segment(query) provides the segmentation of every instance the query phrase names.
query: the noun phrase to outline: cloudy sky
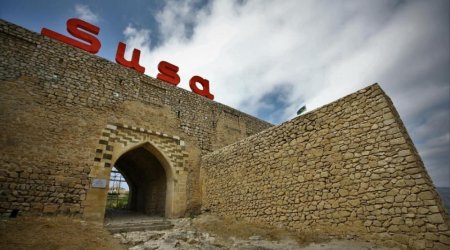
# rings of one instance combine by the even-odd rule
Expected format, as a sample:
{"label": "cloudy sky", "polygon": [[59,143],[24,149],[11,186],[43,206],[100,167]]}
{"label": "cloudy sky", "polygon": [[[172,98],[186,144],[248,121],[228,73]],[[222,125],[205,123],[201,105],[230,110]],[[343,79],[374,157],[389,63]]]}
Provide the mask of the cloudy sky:
{"label": "cloudy sky", "polygon": [[392,99],[417,147],[436,186],[450,186],[450,142],[449,33],[449,0],[414,1],[378,0],[327,0],[323,1],[279,0],[235,0],[149,1],[141,0],[46,1],[2,0],[0,4],[0,17],[39,33],[43,26],[65,34],[65,23],[68,18],[77,17],[99,26],[102,47],[98,55],[114,62],[118,41],[126,42],[128,52],[135,47],[142,51],[141,64],[146,67],[145,74],[155,77],[157,73],[157,63],[162,60],[168,61],[180,67],[181,87],[187,89],[190,76],[199,75],[209,80],[215,100],[273,123],[278,124],[294,117],[296,110],[305,103],[308,110],[312,110],[369,85],[377,81]]}

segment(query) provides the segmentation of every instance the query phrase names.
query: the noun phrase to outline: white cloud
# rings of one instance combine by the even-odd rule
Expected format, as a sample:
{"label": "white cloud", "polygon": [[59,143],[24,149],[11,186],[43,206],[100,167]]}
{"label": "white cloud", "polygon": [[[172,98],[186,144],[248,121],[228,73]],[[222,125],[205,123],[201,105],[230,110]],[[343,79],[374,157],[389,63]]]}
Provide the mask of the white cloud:
{"label": "white cloud", "polygon": [[150,49],[150,30],[146,29],[142,29],[138,30],[134,27],[132,25],[128,25],[124,31],[123,33],[124,35],[127,39],[127,44],[133,45],[131,46],[127,46],[126,51],[127,49],[127,53],[132,53],[131,51],[136,48],[142,51],[140,52],[147,55],[150,53],[149,47]]}
{"label": "white cloud", "polygon": [[192,0],[185,1],[170,1],[166,2],[165,8],[161,11],[156,14],[156,20],[159,22],[161,34],[163,39],[172,39],[183,40],[189,36],[191,27],[195,24],[196,14],[192,11],[195,7],[195,5],[200,1]]}
{"label": "white cloud", "polygon": [[[289,89],[285,99],[288,104],[283,110],[279,110],[282,116],[262,115],[276,123],[293,117],[300,104],[305,103],[309,111],[378,81],[392,99],[416,143],[426,145],[426,141],[421,135],[424,129],[435,138],[445,138],[445,131],[436,131],[419,120],[436,120],[428,117],[431,109],[440,109],[448,114],[449,86],[448,71],[449,61],[449,44],[448,1],[307,1],[249,1],[213,1],[200,8],[197,1],[178,2],[169,0],[163,9],[156,15],[162,40],[156,45],[150,43],[150,31],[128,27],[125,33],[128,47],[140,48],[142,52],[141,64],[147,67],[146,73],[155,77],[158,61],[165,60],[180,66],[181,87],[188,89],[188,82],[191,76],[199,75],[210,80],[212,92],[218,101],[254,115],[267,106],[268,100],[262,100],[268,93]],[[421,149],[425,154],[426,166],[431,160],[426,147]],[[449,167],[449,162],[440,162],[440,168]],[[449,186],[448,181],[439,184]],[[444,144],[449,146],[448,139]]]}
{"label": "white cloud", "polygon": [[99,16],[94,13],[91,10],[87,5],[80,4],[76,4],[75,7],[75,12],[78,17],[83,20],[91,23],[95,23],[99,21]]}

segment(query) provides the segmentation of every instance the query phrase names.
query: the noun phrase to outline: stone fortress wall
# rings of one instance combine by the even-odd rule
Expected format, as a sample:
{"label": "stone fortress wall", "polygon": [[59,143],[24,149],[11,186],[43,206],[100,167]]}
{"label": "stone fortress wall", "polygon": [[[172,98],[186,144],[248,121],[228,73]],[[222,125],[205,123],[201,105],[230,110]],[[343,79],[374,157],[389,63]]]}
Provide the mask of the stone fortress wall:
{"label": "stone fortress wall", "polygon": [[[181,192],[176,198],[185,212],[199,208],[201,201],[199,182],[200,156],[272,126],[268,123],[183,89],[175,87],[78,49],[1,20],[0,25],[0,126],[1,130],[0,151],[0,214],[9,215],[13,208],[22,212],[86,214],[86,206],[90,206],[93,217],[102,218],[101,208],[104,204],[104,189],[96,191],[90,187],[94,178],[108,179],[111,166],[130,144],[149,142],[161,151],[176,175],[174,180],[178,186],[173,189]],[[177,211],[177,216],[182,216],[184,211]]]}
{"label": "stone fortress wall", "polygon": [[375,84],[323,107],[206,155],[202,157],[203,209],[219,215],[236,217],[250,221],[282,226],[294,230],[322,230],[326,232],[352,232],[370,239],[381,239],[392,246],[419,248],[449,249],[450,245],[450,236],[448,215],[401,120],[392,103],[379,86]]}
{"label": "stone fortress wall", "polygon": [[[143,161],[132,175],[152,175],[153,168],[145,168],[145,162],[153,162],[158,171],[164,170],[167,177],[165,213],[166,217],[179,217],[202,208],[217,214],[282,226],[294,230],[323,230],[331,232],[353,232],[367,238],[380,238],[392,244],[421,248],[449,249],[450,241],[448,217],[418,154],[390,100],[376,84],[276,127],[233,109],[113,63],[101,58],[27,30],[5,21],[0,22],[0,215],[8,216],[14,208],[22,213],[83,215],[87,219],[103,220],[107,189],[94,187],[93,180],[108,180],[111,168],[115,163],[132,164]],[[150,154],[149,158],[141,157],[146,151]],[[164,204],[158,199],[158,205],[162,210]]]}

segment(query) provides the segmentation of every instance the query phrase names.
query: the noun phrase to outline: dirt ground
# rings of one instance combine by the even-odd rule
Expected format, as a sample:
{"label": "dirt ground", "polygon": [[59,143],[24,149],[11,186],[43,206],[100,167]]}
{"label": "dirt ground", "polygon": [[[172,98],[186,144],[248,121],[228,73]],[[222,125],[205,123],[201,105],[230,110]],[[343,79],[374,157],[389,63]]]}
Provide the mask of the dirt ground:
{"label": "dirt ground", "polygon": [[242,239],[247,239],[253,236],[259,236],[265,240],[274,241],[278,241],[288,239],[296,241],[299,245],[306,245],[313,242],[322,242],[327,240],[329,238],[312,232],[305,232],[300,234],[264,225],[235,221],[237,220],[220,218],[210,215],[204,215],[197,218],[192,221],[192,226],[200,231],[211,233],[218,236],[222,239],[229,239],[233,238]]}
{"label": "dirt ground", "polygon": [[[182,236],[180,242],[175,244],[177,249],[235,249],[311,249],[315,250],[322,249],[384,249],[367,242],[350,239],[334,239],[312,232],[296,233],[260,225],[240,222],[228,219],[223,219],[210,215],[203,215],[192,219],[188,218],[173,220],[175,228],[159,234],[166,234],[167,238]],[[133,233],[112,236],[100,223],[90,223],[79,219],[59,216],[55,217],[33,217],[21,216],[17,218],[4,218],[0,220],[0,249],[32,249],[36,250],[45,249],[93,249],[101,249],[121,250],[130,248],[135,249],[174,249],[174,247],[162,244],[149,248],[139,239],[139,243],[131,241],[123,242],[124,236],[131,238]],[[182,234],[187,235],[193,232],[197,235],[208,235],[206,240],[195,245],[185,244],[186,238]],[[158,242],[163,243],[168,240],[163,238]],[[155,240],[147,243],[155,244]],[[146,234],[145,231],[137,234]],[[155,234],[149,231],[148,234]]]}
{"label": "dirt ground", "polygon": [[[219,218],[212,215],[202,215],[191,221],[191,227],[203,232],[216,236],[217,242],[225,246],[232,246],[233,242],[246,242],[251,244],[240,245],[247,249],[284,249],[327,250],[339,250],[344,249],[348,250],[363,249],[374,249],[385,250],[390,248],[379,246],[372,243],[359,239],[354,235],[335,231],[333,236],[316,231],[310,231],[306,230],[301,232],[294,232],[265,225],[237,221],[233,219]],[[259,244],[253,244],[255,238],[259,239]]]}
{"label": "dirt ground", "polygon": [[88,223],[78,219],[66,217],[24,217],[14,218],[2,218],[0,221],[0,249],[33,249],[38,250],[43,249],[47,250],[54,249],[69,249],[73,250],[84,249],[103,249],[120,250],[127,249],[126,245],[121,245],[117,240],[113,238],[111,234],[104,230],[102,224]]}

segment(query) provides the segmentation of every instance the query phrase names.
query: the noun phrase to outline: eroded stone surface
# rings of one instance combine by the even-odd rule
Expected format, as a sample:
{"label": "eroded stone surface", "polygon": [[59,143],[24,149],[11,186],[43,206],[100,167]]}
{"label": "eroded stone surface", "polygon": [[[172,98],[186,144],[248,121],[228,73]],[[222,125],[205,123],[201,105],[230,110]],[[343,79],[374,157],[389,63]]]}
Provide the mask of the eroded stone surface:
{"label": "eroded stone surface", "polygon": [[[391,246],[422,248],[436,247],[445,243],[448,235],[448,216],[415,148],[390,100],[376,84],[309,113],[218,150],[202,157],[203,208],[216,214],[244,219],[251,222],[262,222],[295,230],[300,230],[311,227],[332,233],[340,231],[354,232],[358,235],[383,239]],[[425,237],[428,233],[435,237]]]}
{"label": "eroded stone surface", "polygon": [[227,249],[240,250],[244,249],[249,250],[270,250],[286,250],[307,249],[311,250],[330,249],[351,249],[390,249],[359,240],[339,239],[330,239],[311,243],[300,242],[292,238],[286,238],[278,240],[273,240],[265,238],[259,235],[254,235],[247,238],[243,238],[238,234],[226,237],[214,234],[210,232],[200,231],[192,225],[192,220],[186,219],[171,220],[176,225],[174,229],[162,231],[145,231],[114,234],[114,237],[120,240],[122,244],[128,245],[130,250],[141,250],[158,249],[162,250],[183,249],[208,249],[212,250]]}
{"label": "eroded stone surface", "polygon": [[166,157],[173,173],[172,178],[178,181],[170,197],[174,200],[168,207],[174,208],[170,216],[181,216],[199,209],[201,201],[199,180],[200,156],[267,128],[270,124],[248,115],[185,90],[173,86],[60,42],[27,30],[0,19],[0,108],[0,126],[1,130],[0,151],[0,214],[8,217],[13,209],[19,209],[21,213],[83,215],[87,218],[103,220],[106,193],[105,189],[91,188],[92,179],[108,179],[112,164],[132,145],[151,143]]}

